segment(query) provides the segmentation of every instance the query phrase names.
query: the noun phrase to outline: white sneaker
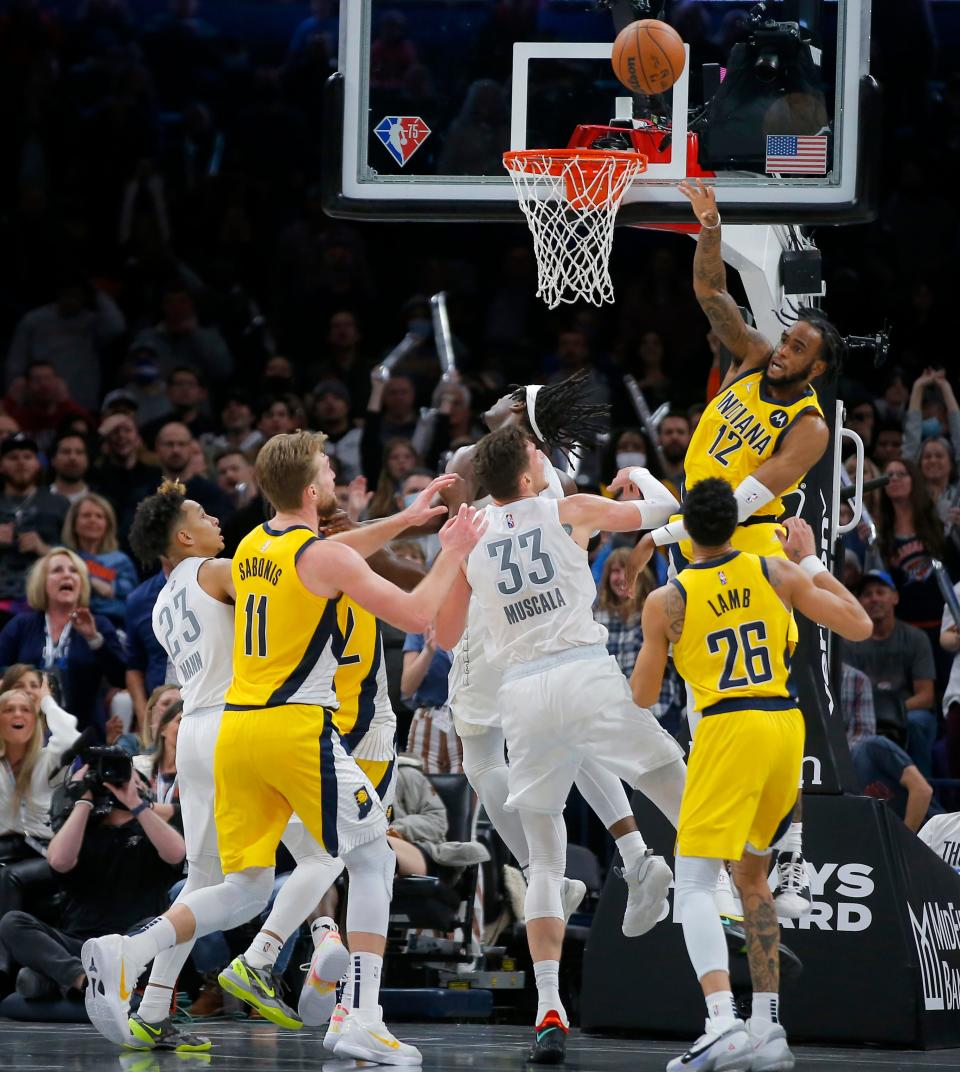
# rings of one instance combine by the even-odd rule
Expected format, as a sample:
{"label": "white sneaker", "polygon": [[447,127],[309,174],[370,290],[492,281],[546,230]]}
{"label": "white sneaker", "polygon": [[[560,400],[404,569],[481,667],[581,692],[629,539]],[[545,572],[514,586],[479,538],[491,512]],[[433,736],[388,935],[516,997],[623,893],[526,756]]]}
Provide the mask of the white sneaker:
{"label": "white sneaker", "polygon": [[702,1072],[744,1072],[751,1069],[753,1054],[749,1036],[742,1020],[726,1020],[719,1026],[709,1019],[705,1025],[705,1033],[682,1055],[670,1061],[666,1067],[668,1072],[682,1072],[693,1069]]}
{"label": "white sneaker", "polygon": [[806,867],[802,852],[779,853],[776,866],[777,884],[773,892],[775,909],[778,916],[791,919],[798,919],[808,914],[812,908],[812,899]]}
{"label": "white sneaker", "polygon": [[652,929],[661,917],[663,906],[673,875],[663,857],[653,855],[649,848],[637,867],[629,871],[625,867],[618,870],[628,886],[628,897],[622,927],[623,934],[627,937],[637,937]]}
{"label": "white sneaker", "polygon": [[714,893],[714,899],[720,916],[740,922],[743,918],[743,909],[726,867],[722,866],[720,871]]}
{"label": "white sneaker", "polygon": [[564,878],[561,887],[561,897],[565,923],[569,923],[570,918],[585,898],[587,890],[586,885],[579,880]]}
{"label": "white sneaker", "polygon": [[370,1061],[381,1064],[410,1066],[422,1064],[422,1056],[417,1049],[396,1039],[382,1021],[382,1010],[378,1006],[375,1010],[352,1010],[345,1016],[334,1051],[338,1058],[351,1058]]}
{"label": "white sneaker", "polygon": [[788,1072],[795,1067],[795,1058],[788,1046],[786,1034],[782,1026],[765,1020],[756,1020],[752,1018],[747,1021],[746,1026],[753,1055],[752,1062],[750,1066],[751,1072]]}
{"label": "white sneaker", "polygon": [[306,1026],[319,1026],[330,1020],[336,1001],[337,986],[349,966],[350,956],[343,944],[339,931],[335,929],[325,929],[311,959],[298,1002],[298,1015]]}
{"label": "white sneaker", "polygon": [[329,1025],[323,1041],[323,1045],[325,1049],[332,1053],[335,1051],[336,1045],[339,1039],[344,1021],[348,1014],[348,1011],[342,1003],[335,1004],[335,1006],[330,1018]]}
{"label": "white sneaker", "polygon": [[119,933],[87,940],[82,946],[81,959],[87,978],[85,1005],[91,1023],[108,1040],[121,1046],[132,1040],[128,1026],[130,999],[138,980],[141,968],[123,954],[123,938]]}

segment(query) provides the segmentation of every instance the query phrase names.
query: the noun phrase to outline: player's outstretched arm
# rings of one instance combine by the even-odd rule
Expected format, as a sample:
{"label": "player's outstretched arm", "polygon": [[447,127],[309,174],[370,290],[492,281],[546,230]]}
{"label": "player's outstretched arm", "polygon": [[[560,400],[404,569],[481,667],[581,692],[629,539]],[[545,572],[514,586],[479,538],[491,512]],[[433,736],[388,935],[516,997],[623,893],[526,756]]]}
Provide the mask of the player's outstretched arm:
{"label": "player's outstretched arm", "polygon": [[784,601],[808,618],[855,642],[869,638],[873,632],[872,622],[859,602],[822,564],[816,554],[816,547],[812,530],[803,519],[796,517],[784,521],[784,533],[777,533],[789,561],[773,558],[766,559],[770,582]]}
{"label": "player's outstretched arm", "polygon": [[451,650],[460,640],[466,628],[469,603],[472,593],[472,589],[461,567],[450,591],[437,614],[435,635],[437,644],[445,650]]}
{"label": "player's outstretched arm", "polygon": [[200,566],[197,575],[198,581],[204,592],[220,602],[227,604],[235,604],[235,590],[232,575],[232,559],[209,559]]}
{"label": "player's outstretched arm", "polygon": [[682,595],[672,583],[653,591],[648,597],[643,607],[642,622],[643,644],[632,671],[630,683],[634,702],[641,707],[650,708],[659,698],[671,640],[679,639],[685,607]]}
{"label": "player's outstretched arm", "polygon": [[486,528],[486,521],[480,512],[464,506],[455,518],[449,520],[440,532],[441,551],[428,575],[410,592],[405,592],[375,574],[355,550],[332,540],[317,541],[309,545],[297,563],[298,576],[311,593],[333,599],[341,590],[375,615],[408,632],[422,632],[435,617],[455,579],[461,562],[477,543]]}
{"label": "player's outstretched arm", "polygon": [[694,213],[701,225],[693,266],[693,278],[695,295],[718,338],[731,353],[733,360],[724,382],[749,369],[765,367],[772,352],[771,343],[755,329],[747,325],[735,301],[726,289],[726,273],[721,250],[720,214],[717,208],[715,190],[697,179],[680,183],[678,188],[690,201]]}
{"label": "player's outstretched arm", "polygon": [[329,539],[350,546],[366,559],[383,547],[405,530],[418,528],[447,515],[447,506],[442,504],[433,505],[433,500],[443,490],[456,482],[456,476],[446,474],[436,478],[421,492],[410,506],[392,516],[331,535]]}

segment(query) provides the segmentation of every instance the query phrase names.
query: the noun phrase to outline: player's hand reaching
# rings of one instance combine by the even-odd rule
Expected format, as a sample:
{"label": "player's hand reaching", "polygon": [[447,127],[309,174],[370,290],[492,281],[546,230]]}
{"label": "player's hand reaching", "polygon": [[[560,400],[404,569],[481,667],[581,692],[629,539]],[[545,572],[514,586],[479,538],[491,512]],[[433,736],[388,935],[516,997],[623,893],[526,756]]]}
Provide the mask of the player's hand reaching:
{"label": "player's hand reaching", "polygon": [[326,538],[356,528],[357,524],[347,511],[337,509],[328,516],[319,518],[318,533]]}
{"label": "player's hand reaching", "polygon": [[644,535],[631,552],[626,566],[626,583],[628,591],[631,597],[634,595],[638,578],[640,574],[647,566],[656,548],[653,539],[652,534],[648,532]]}
{"label": "player's hand reaching", "polygon": [[638,466],[629,466],[619,470],[614,478],[608,485],[608,491],[612,493],[621,492],[618,496],[614,493],[614,497],[622,501],[629,500],[636,500],[642,497],[638,487],[630,478],[630,473]]}
{"label": "player's hand reaching", "polygon": [[701,225],[712,228],[718,224],[720,219],[716,201],[715,188],[705,185],[701,179],[695,179],[688,181],[683,181],[678,184],[679,191],[690,200],[694,213]]}
{"label": "player's hand reaching", "polygon": [[469,554],[486,531],[488,524],[484,510],[480,510],[463,504],[457,514],[446,522],[440,531],[439,538],[442,549],[462,558]]}
{"label": "player's hand reaching", "polygon": [[816,555],[817,551],[813,530],[807,522],[799,517],[791,517],[784,521],[781,528],[776,529],[777,536],[786,555],[791,562],[798,563],[804,558],[810,555]]}
{"label": "player's hand reaching", "polygon": [[457,478],[452,474],[446,474],[435,478],[416,498],[402,513],[409,527],[418,527],[425,524],[434,518],[448,514],[447,506],[443,504],[431,505],[440,492],[455,482]]}

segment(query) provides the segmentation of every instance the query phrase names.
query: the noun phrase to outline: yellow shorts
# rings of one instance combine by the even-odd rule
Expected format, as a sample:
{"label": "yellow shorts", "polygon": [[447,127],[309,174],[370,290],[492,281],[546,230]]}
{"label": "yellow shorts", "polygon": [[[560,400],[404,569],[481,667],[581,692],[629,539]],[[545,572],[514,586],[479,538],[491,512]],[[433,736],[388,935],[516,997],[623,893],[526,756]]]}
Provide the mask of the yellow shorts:
{"label": "yellow shorts", "polygon": [[311,705],[290,704],[266,709],[224,712],[214,757],[215,815],[221,863],[224,873],[274,865],[276,849],[292,813],[296,811],[306,830],[334,857],[386,833],[385,811],[368,778],[344,749],[333,727],[331,711]]}
{"label": "yellow shorts", "polygon": [[702,717],[696,727],[678,825],[678,852],[685,856],[739,860],[748,844],[756,850],[767,850],[786,829],[797,798],[806,728],[799,709],[771,711],[745,710]]}

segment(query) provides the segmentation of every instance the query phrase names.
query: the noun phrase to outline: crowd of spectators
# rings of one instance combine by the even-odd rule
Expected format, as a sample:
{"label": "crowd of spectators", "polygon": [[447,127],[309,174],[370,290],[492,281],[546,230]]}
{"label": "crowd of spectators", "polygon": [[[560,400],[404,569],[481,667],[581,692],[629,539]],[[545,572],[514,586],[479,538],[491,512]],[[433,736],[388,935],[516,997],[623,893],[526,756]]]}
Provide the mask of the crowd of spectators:
{"label": "crowd of spectators", "polygon": [[[689,276],[693,244],[647,232],[619,236],[613,267],[620,302],[611,310],[546,314],[535,297],[535,268],[527,234],[517,227],[458,228],[344,223],[322,214],[320,88],[335,64],[335,5],[319,0],[288,42],[245,39],[188,0],[143,20],[127,0],[89,0],[70,14],[38,0],[16,0],[0,16],[0,124],[5,151],[0,176],[0,350],[6,355],[0,422],[0,652],[0,762],[12,777],[0,779],[0,917],[0,975],[32,945],[43,950],[31,987],[73,993],[82,983],[73,937],[94,932],[107,912],[83,902],[79,878],[57,933],[20,911],[22,882],[52,882],[52,872],[97,873],[108,853],[152,852],[137,919],[178,870],[182,848],[166,829],[176,807],[177,688],[151,625],[151,609],[165,578],[158,564],[134,563],[126,538],[136,504],[170,476],[220,521],[229,555],[247,531],[270,516],[253,474],[256,451],[272,436],[304,426],[324,432],[336,470],[338,504],[355,522],[400,511],[459,448],[482,435],[481,414],[513,382],[552,381],[586,369],[593,399],[611,404],[611,435],[581,461],[577,482],[596,492],[621,466],[645,464],[675,488],[719,353],[695,304]],[[960,581],[960,413],[945,352],[948,290],[943,281],[958,239],[956,210],[921,179],[934,163],[950,172],[960,156],[960,80],[940,77],[932,35],[916,53],[907,86],[885,112],[884,145],[900,151],[883,175],[882,211],[876,225],[822,235],[829,312],[843,331],[876,330],[876,309],[892,310],[892,362],[878,372],[854,359],[839,384],[850,426],[865,440],[868,476],[890,478],[866,497],[873,520],[846,536],[844,574],[874,621],[874,637],[842,648],[842,708],[860,782],[918,828],[930,813],[960,804],[948,785],[935,796],[929,780],[960,778],[960,627],[945,608],[932,561]],[[138,757],[143,787],[165,806],[145,844],[113,819],[82,857],[80,819],[51,837],[48,776],[61,752],[88,726],[96,738]],[[385,628],[391,693],[401,714],[401,739],[430,771],[461,769],[445,699],[450,657],[429,634],[408,637]],[[641,644],[642,601],[667,575],[658,556],[630,596],[624,581],[630,539],[601,534],[590,552],[609,648],[628,677]],[[448,290],[460,375],[441,383],[425,294]],[[671,404],[653,444],[639,426],[620,383],[633,372],[652,405]],[[669,672],[655,713],[673,733],[685,733],[684,686]],[[425,338],[404,364],[385,376],[379,360],[408,331]],[[428,536],[396,550],[429,561],[438,547]],[[879,42],[886,31],[883,12],[874,11]]]}

